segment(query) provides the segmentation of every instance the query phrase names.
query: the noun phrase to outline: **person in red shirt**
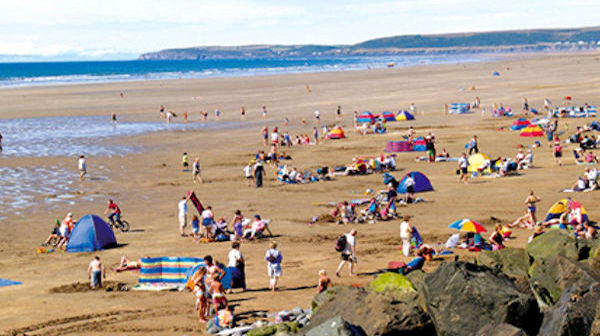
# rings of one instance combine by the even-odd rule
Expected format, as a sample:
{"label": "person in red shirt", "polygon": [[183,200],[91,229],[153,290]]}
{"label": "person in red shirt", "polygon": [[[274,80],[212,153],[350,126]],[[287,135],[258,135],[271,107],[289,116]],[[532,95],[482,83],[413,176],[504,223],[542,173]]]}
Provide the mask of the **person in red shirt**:
{"label": "person in red shirt", "polygon": [[120,219],[121,213],[121,211],[119,207],[114,203],[112,199],[110,199],[106,202],[108,203],[105,213],[106,214],[110,213],[108,217],[109,220],[111,221],[112,225],[115,225],[115,221],[121,225],[123,225]]}

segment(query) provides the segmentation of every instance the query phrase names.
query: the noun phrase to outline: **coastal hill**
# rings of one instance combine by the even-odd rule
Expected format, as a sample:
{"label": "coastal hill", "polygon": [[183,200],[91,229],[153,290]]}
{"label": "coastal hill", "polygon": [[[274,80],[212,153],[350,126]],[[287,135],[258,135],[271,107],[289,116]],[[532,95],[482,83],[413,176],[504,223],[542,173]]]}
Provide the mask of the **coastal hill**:
{"label": "coastal hill", "polygon": [[594,27],[566,29],[547,29],[504,31],[424,35],[406,35],[380,38],[366,41],[352,45],[257,45],[235,46],[208,46],[161,50],[140,55],[139,60],[189,60],[243,58],[319,57],[350,56],[416,55],[423,54],[480,53],[509,52],[555,51],[564,50],[588,50],[600,48],[600,26]]}

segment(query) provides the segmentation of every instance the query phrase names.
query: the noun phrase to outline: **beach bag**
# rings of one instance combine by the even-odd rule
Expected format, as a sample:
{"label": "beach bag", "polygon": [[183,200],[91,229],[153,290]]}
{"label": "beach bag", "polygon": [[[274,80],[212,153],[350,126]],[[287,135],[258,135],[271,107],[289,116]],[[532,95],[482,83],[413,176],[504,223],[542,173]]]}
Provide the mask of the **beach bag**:
{"label": "beach bag", "polygon": [[270,263],[274,263],[277,259],[277,254],[276,254],[272,252],[271,252],[268,257],[267,260]]}
{"label": "beach bag", "polygon": [[347,243],[347,239],[345,234],[341,236],[336,240],[335,249],[337,252],[341,252],[344,251],[345,248]]}

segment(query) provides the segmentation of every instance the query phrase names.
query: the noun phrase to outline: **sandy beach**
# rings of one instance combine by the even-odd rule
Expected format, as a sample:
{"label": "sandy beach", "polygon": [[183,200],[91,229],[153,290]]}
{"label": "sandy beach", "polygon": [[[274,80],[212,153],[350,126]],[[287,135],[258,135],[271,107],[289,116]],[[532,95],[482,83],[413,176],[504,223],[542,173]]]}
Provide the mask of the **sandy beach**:
{"label": "sandy beach", "polygon": [[[72,172],[74,204],[49,210],[44,206],[30,206],[18,214],[0,204],[0,246],[0,277],[24,282],[19,286],[0,287],[0,333],[36,335],[122,335],[202,334],[204,330],[194,310],[194,295],[188,292],[105,292],[57,293],[51,289],[78,282],[87,282],[87,264],[98,254],[109,269],[117,266],[122,255],[137,259],[144,255],[202,257],[209,254],[226,263],[230,242],[196,244],[178,234],[177,202],[187,191],[194,191],[203,204],[212,206],[216,216],[231,219],[237,208],[248,218],[256,214],[272,220],[271,227],[284,257],[280,292],[269,292],[264,255],[270,240],[244,242],[240,250],[245,257],[248,291],[227,296],[242,319],[257,311],[275,312],[300,306],[308,307],[316,289],[318,269],[325,269],[332,276],[340,259],[333,242],[341,234],[357,228],[358,277],[350,278],[344,268],[341,278],[332,277],[333,283],[364,284],[373,279],[372,273],[385,268],[389,261],[408,261],[399,251],[399,220],[347,226],[328,223],[307,224],[311,217],[331,212],[331,208],[316,204],[362,198],[366,189],[384,190],[381,174],[337,177],[334,181],[284,186],[275,180],[276,169],[269,165],[264,189],[247,188],[242,169],[258,150],[269,150],[262,144],[261,129],[266,125],[296,134],[312,134],[314,109],[320,109],[323,123],[336,125],[335,110],[341,104],[347,139],[281,149],[294,158],[288,164],[301,170],[349,164],[355,156],[380,155],[387,140],[400,140],[411,124],[419,135],[435,132],[438,150],[444,148],[456,158],[474,133],[479,137],[479,149],[491,157],[514,157],[520,144],[530,146],[538,139],[544,146],[534,149],[534,167],[514,177],[474,179],[468,186],[456,183],[456,162],[438,163],[415,162],[415,157],[424,153],[398,153],[396,178],[412,171],[421,171],[430,178],[435,191],[422,194],[426,202],[398,208],[400,213],[414,216],[412,221],[428,244],[442,243],[454,232],[447,225],[462,217],[481,221],[492,233],[491,215],[507,223],[522,215],[529,189],[541,198],[537,217],[544,217],[548,208],[558,200],[570,195],[583,203],[592,221],[600,217],[598,192],[566,194],[559,191],[572,185],[585,167],[573,164],[571,145],[565,147],[565,166],[556,166],[545,138],[523,138],[509,128],[514,118],[490,118],[493,103],[502,104],[520,114],[522,98],[527,97],[531,106],[542,111],[544,97],[559,105],[564,96],[572,96],[574,104],[600,105],[600,54],[563,54],[555,55],[532,55],[485,63],[422,66],[361,71],[280,75],[276,76],[136,82],[24,88],[0,90],[0,118],[106,115],[106,122],[114,111],[122,121],[159,121],[160,104],[180,115],[187,111],[191,122],[201,122],[200,110],[209,111],[209,121],[215,122],[214,109],[221,109],[220,123],[233,122],[225,128],[157,132],[108,140],[118,144],[143,145],[141,153],[110,157],[88,157],[89,180],[79,183],[76,157],[0,157],[0,167],[56,167]],[[77,219],[88,213],[102,214],[108,197],[118,202],[133,231],[115,234],[122,247],[89,254],[57,252],[39,255],[36,251],[56,221],[71,211]],[[362,136],[352,129],[353,112],[407,109],[413,102],[418,110],[415,122],[389,122],[387,134]],[[488,114],[444,115],[444,103],[472,102],[477,95]],[[180,161],[183,152],[200,157],[204,184],[193,184],[191,172],[182,172]],[[108,271],[107,280],[136,284],[138,273]],[[508,246],[523,247],[532,232],[518,228]],[[569,132],[592,119],[560,119],[560,130],[568,122]],[[457,250],[461,259],[472,259],[476,253]],[[247,110],[247,120],[240,122],[240,106]],[[441,261],[427,263],[426,270],[434,269]],[[31,203],[40,202],[51,195],[39,195]],[[268,117],[263,120],[261,106],[268,107]],[[98,195],[92,202],[84,196]],[[291,124],[282,126],[286,116]]]}

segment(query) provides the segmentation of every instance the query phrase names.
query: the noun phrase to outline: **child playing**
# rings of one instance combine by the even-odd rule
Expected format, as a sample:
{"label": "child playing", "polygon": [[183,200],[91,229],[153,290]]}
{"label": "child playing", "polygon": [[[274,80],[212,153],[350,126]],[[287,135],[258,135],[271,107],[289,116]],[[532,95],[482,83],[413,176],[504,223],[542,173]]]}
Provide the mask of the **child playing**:
{"label": "child playing", "polygon": [[319,274],[318,289],[317,287],[318,293],[321,293],[326,290],[331,286],[332,286],[332,283],[329,277],[327,277],[326,272],[325,270],[320,270],[318,274]]}
{"label": "child playing", "polygon": [[204,277],[206,275],[207,269],[204,267],[200,267],[197,272],[195,276],[196,278],[194,282],[194,289],[193,289],[195,296],[196,294],[195,310],[198,310],[199,319],[201,323],[206,323],[207,305],[207,299],[204,293],[205,288]]}
{"label": "child playing", "polygon": [[213,281],[211,282],[210,287],[215,314],[219,311],[221,307],[227,307],[228,303],[225,294],[225,290],[222,284],[219,279],[219,273],[214,273],[212,277]]}
{"label": "child playing", "polygon": [[194,215],[192,218],[192,236],[195,243],[199,243],[199,239],[200,235],[199,233],[200,229],[199,224],[199,219],[197,215]]}
{"label": "child playing", "polygon": [[188,166],[189,168],[188,156],[187,152],[184,152],[182,157],[182,161],[183,171],[187,171],[189,170]]}
{"label": "child playing", "polygon": [[562,152],[562,146],[560,145],[560,141],[556,140],[553,147],[554,159],[554,161],[560,166],[562,166],[562,160],[561,162]]}

